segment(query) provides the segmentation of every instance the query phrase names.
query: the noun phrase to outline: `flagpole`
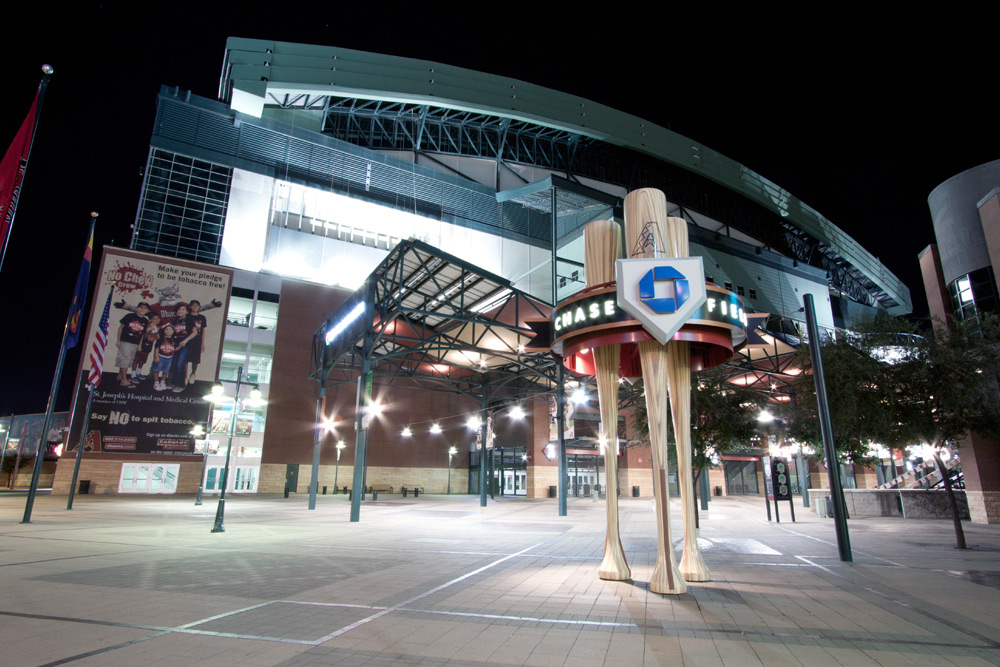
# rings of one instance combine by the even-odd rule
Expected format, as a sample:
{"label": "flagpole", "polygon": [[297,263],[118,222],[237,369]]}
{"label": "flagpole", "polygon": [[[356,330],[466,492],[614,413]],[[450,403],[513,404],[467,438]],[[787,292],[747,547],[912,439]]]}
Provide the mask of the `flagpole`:
{"label": "flagpole", "polygon": [[[35,108],[35,116],[33,120],[32,134],[25,159],[25,170],[17,187],[19,191],[23,191],[23,185],[26,177],[27,169],[39,123],[42,106],[49,81],[54,70],[49,64],[43,64],[41,68],[43,73],[37,93]],[[2,268],[12,230],[17,207],[15,202],[14,211],[11,211],[2,250],[0,250],[0,270]]]}
{"label": "flagpole", "polygon": [[[77,301],[78,295],[74,293],[65,324],[57,362],[43,423],[43,430],[39,442],[34,463],[32,475],[23,518],[21,523],[30,523],[32,511],[44,455],[42,439],[46,437],[51,427],[51,420],[66,353],[66,341],[70,328],[71,321],[77,309]],[[93,236],[97,215],[91,212],[91,222],[88,234],[88,248]]]}
{"label": "flagpole", "polygon": [[83,422],[81,432],[80,441],[77,448],[72,479],[69,492],[67,506],[67,510],[72,510],[76,487],[81,463],[83,447],[85,443],[94,393],[96,388],[91,384],[87,384],[88,398]]}
{"label": "flagpole", "polygon": [[[100,383],[103,370],[103,360],[108,338],[109,314],[116,282],[112,281],[106,302],[95,335],[90,354],[91,367],[86,385],[88,389],[88,397],[83,422],[80,433],[80,441],[77,449],[72,479],[68,496],[67,510],[71,510],[75,496],[83,451],[87,438],[93,398],[97,388]],[[72,412],[75,416],[78,394],[74,401]]]}

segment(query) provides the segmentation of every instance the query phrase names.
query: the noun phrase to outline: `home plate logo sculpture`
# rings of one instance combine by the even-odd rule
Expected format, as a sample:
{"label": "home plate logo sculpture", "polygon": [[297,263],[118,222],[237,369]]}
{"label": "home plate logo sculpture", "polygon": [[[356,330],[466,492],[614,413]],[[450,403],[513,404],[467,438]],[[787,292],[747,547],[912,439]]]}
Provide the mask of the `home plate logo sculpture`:
{"label": "home plate logo sculpture", "polygon": [[618,305],[642,323],[644,329],[663,346],[687,322],[707,300],[707,291],[705,287],[702,257],[666,258],[616,260],[617,291]]}

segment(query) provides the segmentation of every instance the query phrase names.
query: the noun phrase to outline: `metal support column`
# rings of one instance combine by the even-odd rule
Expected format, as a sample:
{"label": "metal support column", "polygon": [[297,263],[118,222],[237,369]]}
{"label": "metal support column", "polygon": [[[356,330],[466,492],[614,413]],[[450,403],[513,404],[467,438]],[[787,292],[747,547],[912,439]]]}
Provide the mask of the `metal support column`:
{"label": "metal support column", "polygon": [[808,464],[804,457],[801,453],[796,456],[797,474],[802,499],[803,507],[810,508],[809,490],[811,487]]}
{"label": "metal support column", "polygon": [[563,364],[559,362],[558,369],[558,380],[556,389],[557,417],[558,465],[558,516],[567,516],[567,484],[568,470],[565,437],[565,421],[564,406],[565,394],[564,387],[565,379],[564,374],[565,370]]}
{"label": "metal support column", "polygon": [[323,421],[325,414],[325,398],[326,390],[325,383],[321,383],[319,387],[319,395],[317,399],[316,410],[316,417],[314,427],[315,431],[314,442],[308,509],[313,511],[316,506],[316,500],[318,484],[318,475],[320,462],[321,446],[325,435]]}
{"label": "metal support column", "polygon": [[481,507],[487,507],[487,490],[486,486],[487,482],[487,452],[488,400],[484,386],[484,393],[481,403],[481,436],[480,438],[481,444],[479,461],[480,465],[480,503]]}
{"label": "metal support column", "polygon": [[817,403],[834,513],[834,520],[840,557],[842,561],[849,562],[853,561],[846,518],[846,506],[839,471],[840,466],[832,434],[832,425],[828,402],[820,345],[820,339],[812,294],[806,294],[803,299],[809,338],[809,344],[817,396]]}
{"label": "metal support column", "polygon": [[[367,454],[368,429],[363,427],[363,414],[371,399],[366,387],[359,392],[356,410],[356,432],[350,522],[359,522],[362,493],[365,482],[365,469]],[[361,373],[359,380],[364,386],[370,371],[370,353],[368,336],[366,335]]]}

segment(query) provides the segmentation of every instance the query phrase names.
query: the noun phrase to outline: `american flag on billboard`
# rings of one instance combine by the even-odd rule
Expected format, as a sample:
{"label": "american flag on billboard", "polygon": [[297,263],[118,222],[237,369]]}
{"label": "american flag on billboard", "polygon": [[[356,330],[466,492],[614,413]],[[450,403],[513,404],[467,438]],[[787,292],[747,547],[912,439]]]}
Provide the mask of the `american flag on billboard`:
{"label": "american flag on billboard", "polygon": [[103,312],[95,338],[90,355],[91,365],[91,369],[88,378],[88,382],[94,387],[99,386],[101,379],[101,375],[103,368],[104,354],[108,339],[109,321],[114,285],[112,285]]}

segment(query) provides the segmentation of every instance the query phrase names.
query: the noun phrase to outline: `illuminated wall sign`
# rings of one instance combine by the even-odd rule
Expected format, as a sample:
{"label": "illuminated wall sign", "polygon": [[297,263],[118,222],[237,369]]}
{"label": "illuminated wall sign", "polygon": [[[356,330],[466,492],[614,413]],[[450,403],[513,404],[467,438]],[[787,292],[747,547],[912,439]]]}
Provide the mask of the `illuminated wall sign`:
{"label": "illuminated wall sign", "polygon": [[553,340],[561,339],[574,332],[587,328],[632,320],[631,316],[617,305],[615,292],[609,288],[590,294],[579,294],[556,306],[551,316]]}
{"label": "illuminated wall sign", "polygon": [[744,329],[747,325],[748,319],[739,297],[729,292],[709,290],[706,301],[691,317],[691,322],[701,320],[733,325]]}
{"label": "illuminated wall sign", "polygon": [[617,298],[620,307],[642,323],[644,329],[660,343],[665,344],[706,301],[706,292],[702,257],[616,260]]}
{"label": "illuminated wall sign", "polygon": [[327,345],[331,344],[336,337],[341,333],[352,323],[360,317],[365,311],[365,302],[361,301],[354,306],[343,318],[328,328],[325,337],[325,341]]}

